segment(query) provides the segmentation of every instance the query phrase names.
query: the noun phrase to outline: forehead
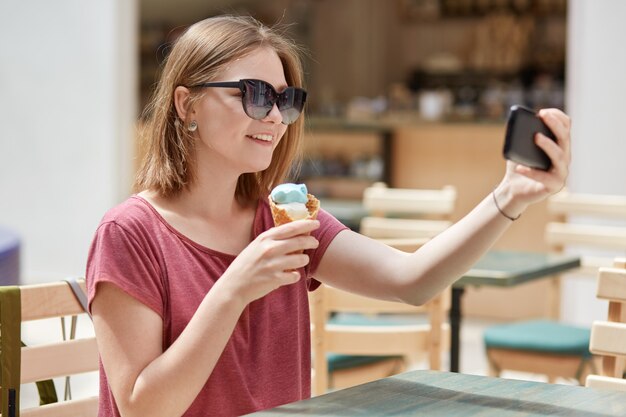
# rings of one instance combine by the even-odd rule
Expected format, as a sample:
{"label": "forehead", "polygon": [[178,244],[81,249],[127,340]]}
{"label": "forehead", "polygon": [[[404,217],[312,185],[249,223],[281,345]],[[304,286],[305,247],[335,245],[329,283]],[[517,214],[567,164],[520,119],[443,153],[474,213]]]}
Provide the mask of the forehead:
{"label": "forehead", "polygon": [[219,80],[235,80],[251,78],[263,80],[268,82],[278,89],[287,86],[282,63],[277,53],[271,48],[264,47],[258,49],[247,55],[233,61],[226,66],[219,76]]}

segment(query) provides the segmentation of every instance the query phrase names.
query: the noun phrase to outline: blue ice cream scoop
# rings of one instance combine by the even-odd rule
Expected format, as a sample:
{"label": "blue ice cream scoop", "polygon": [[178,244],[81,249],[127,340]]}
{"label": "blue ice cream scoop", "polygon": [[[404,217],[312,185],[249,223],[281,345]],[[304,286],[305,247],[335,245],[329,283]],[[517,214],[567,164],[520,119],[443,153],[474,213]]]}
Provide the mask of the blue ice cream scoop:
{"label": "blue ice cream scoop", "polygon": [[270,195],[271,199],[277,204],[298,203],[307,203],[308,199],[307,195],[308,193],[307,189],[305,184],[284,183],[277,186],[273,189]]}

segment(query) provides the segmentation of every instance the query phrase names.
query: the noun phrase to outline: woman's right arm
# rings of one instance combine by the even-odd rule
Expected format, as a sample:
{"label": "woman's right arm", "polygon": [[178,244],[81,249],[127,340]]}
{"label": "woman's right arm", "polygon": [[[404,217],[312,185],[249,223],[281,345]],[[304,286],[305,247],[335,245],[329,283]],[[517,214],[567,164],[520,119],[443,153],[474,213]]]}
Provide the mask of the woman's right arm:
{"label": "woman's right arm", "polygon": [[235,260],[207,294],[183,332],[166,351],[162,350],[163,325],[161,317],[154,311],[109,282],[100,283],[91,305],[98,346],[106,375],[120,413],[124,416],[179,416],[185,412],[197,396],[211,374],[243,310],[248,303],[283,285],[294,283],[301,277],[293,270],[308,264],[308,255],[293,252],[317,247],[317,240],[308,234],[319,226],[318,221],[299,221],[268,230],[255,239]]}
{"label": "woman's right arm", "polygon": [[211,373],[243,309],[243,305],[217,288],[212,289],[204,299],[185,330],[169,349],[162,351],[162,319],[156,312],[112,284],[105,282],[99,284],[96,295],[92,303],[93,320],[103,366],[121,416],[172,416],[181,415],[193,401]]}

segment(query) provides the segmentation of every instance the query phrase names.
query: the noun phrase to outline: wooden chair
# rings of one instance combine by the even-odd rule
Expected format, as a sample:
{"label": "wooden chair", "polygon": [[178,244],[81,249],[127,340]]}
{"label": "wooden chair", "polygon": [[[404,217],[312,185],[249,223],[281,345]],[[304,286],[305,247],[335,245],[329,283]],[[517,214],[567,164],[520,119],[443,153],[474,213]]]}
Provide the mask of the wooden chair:
{"label": "wooden chair", "polygon": [[[320,288],[310,294],[310,301],[312,317],[313,377],[313,390],[316,395],[324,394],[330,388],[344,388],[395,374],[404,371],[409,363],[419,361],[427,356],[430,369],[441,369],[441,353],[449,349],[449,327],[445,320],[450,303],[450,290],[443,292],[421,307],[363,297],[322,284]],[[422,323],[416,322],[414,315],[421,314],[426,316]],[[333,314],[345,316],[332,318]],[[350,315],[356,313],[361,315]]]}
{"label": "wooden chair", "polygon": [[[19,400],[21,384],[33,383],[93,371],[98,371],[99,367],[97,347],[95,337],[58,341],[54,343],[25,346],[21,348],[21,331],[22,323],[58,317],[77,316],[86,313],[66,281],[52,283],[0,288],[0,312],[3,324],[1,340],[0,362],[2,366],[2,383],[1,390],[2,416],[43,417],[61,416],[68,417],[83,417],[96,416],[98,409],[98,397],[94,397],[70,400],[20,410]],[[80,286],[84,289],[84,281],[79,281]]]}
{"label": "wooden chair", "polygon": [[[342,388],[397,373],[405,369],[409,361],[418,359],[420,353],[428,352],[430,369],[440,369],[441,351],[449,349],[449,329],[443,322],[449,307],[449,291],[441,294],[422,307],[416,307],[365,298],[324,286],[310,295],[314,320],[313,343],[315,353],[314,366],[314,391],[319,394],[330,388]],[[371,214],[361,220],[360,232],[397,249],[411,252],[416,250],[428,240],[451,225],[450,219],[456,200],[456,190],[452,187],[435,190],[401,189],[389,188],[384,183],[377,183],[364,191],[363,204]],[[382,314],[409,314],[414,316],[400,325]],[[416,325],[414,317],[416,313],[427,316],[422,323]],[[353,313],[347,320],[345,313]],[[368,314],[364,318],[360,313]]]}
{"label": "wooden chair", "polygon": [[[552,291],[553,295],[551,320],[528,321],[492,326],[485,331],[484,339],[491,375],[498,376],[504,370],[511,370],[545,374],[552,383],[557,377],[574,378],[583,385],[587,374],[593,371],[593,362],[588,348],[590,333],[589,329],[573,326],[557,321],[560,308],[560,277],[554,277]],[[562,251],[565,247],[574,246],[589,249],[611,250],[620,253],[626,252],[626,226],[612,226],[600,224],[608,218],[626,219],[626,196],[580,194],[564,191],[548,199],[548,210],[557,217],[558,221],[548,223],[546,227],[546,240],[554,251]],[[598,266],[610,264],[614,254],[603,257],[593,256],[582,256],[582,268],[577,272],[583,274],[598,270]]]}
{"label": "wooden chair", "polygon": [[626,301],[626,258],[615,259],[614,268],[600,268],[598,276],[597,298],[608,301],[608,321],[595,321],[592,326],[590,345],[591,352],[602,357],[601,371],[599,375],[588,375],[586,382],[587,387],[618,390],[626,391],[626,382],[624,378],[626,367],[626,309],[624,305]]}

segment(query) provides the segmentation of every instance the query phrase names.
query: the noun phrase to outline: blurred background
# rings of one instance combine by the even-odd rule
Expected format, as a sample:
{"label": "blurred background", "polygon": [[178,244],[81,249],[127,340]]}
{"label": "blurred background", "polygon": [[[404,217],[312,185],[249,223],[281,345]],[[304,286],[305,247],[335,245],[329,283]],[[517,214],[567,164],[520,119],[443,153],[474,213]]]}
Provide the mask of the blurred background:
{"label": "blurred background", "polygon": [[[619,0],[245,0],[106,0],[0,0],[0,225],[13,231],[20,240],[19,278],[24,284],[83,274],[90,241],[102,214],[128,196],[140,149],[135,132],[171,42],[191,23],[221,13],[249,14],[269,25],[280,23],[305,50],[306,86],[308,90],[307,155],[300,177],[317,194],[331,202],[357,202],[364,187],[381,179],[396,187],[436,188],[449,183],[459,188],[458,219],[498,184],[505,166],[501,154],[507,112],[511,104],[565,109],[573,119],[573,160],[568,187],[575,192],[626,194],[626,139],[622,123],[626,109],[626,55],[624,51],[626,2]],[[541,287],[529,288],[519,303],[486,290],[467,293],[465,311],[470,315],[505,318],[541,315],[544,308],[540,297]],[[543,231],[548,216],[543,205],[531,208],[498,245],[504,248],[544,250]],[[572,321],[591,322],[593,306],[578,301],[592,294],[594,282],[565,286],[561,312]]]}

